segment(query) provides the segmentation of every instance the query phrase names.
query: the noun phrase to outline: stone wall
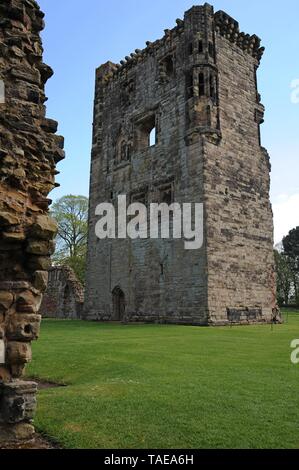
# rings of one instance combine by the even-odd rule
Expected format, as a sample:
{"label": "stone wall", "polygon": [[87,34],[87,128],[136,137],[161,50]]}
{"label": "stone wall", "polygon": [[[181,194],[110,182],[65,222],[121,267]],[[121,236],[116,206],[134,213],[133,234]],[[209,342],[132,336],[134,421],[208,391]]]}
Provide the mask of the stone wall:
{"label": "stone wall", "polygon": [[25,366],[31,359],[31,351],[30,342],[38,338],[41,317],[38,313],[42,299],[42,294],[47,286],[48,270],[51,265],[50,257],[54,249],[53,239],[56,233],[56,224],[48,217],[48,207],[51,202],[48,198],[49,192],[55,187],[56,163],[64,158],[62,137],[55,135],[57,128],[57,122],[45,118],[45,106],[46,98],[44,88],[46,82],[54,72],[42,61],[42,48],[40,33],[44,26],[43,14],[34,0],[2,0],[0,7],[0,79],[5,90],[5,99],[1,99],[0,110],[0,310],[0,400],[0,440],[30,437],[34,431],[32,424],[36,401],[36,383],[22,381]]}
{"label": "stone wall", "polygon": [[54,266],[49,271],[49,275],[48,286],[43,298],[42,304],[40,310],[40,314],[44,317],[51,318],[74,319],[80,319],[83,311],[84,293],[84,289],[82,285],[71,268],[67,266]]}
{"label": "stone wall", "polygon": [[[273,247],[273,225],[269,194],[269,157],[261,145],[259,127],[263,120],[264,108],[261,103],[257,88],[256,72],[263,53],[259,38],[241,32],[238,23],[223,12],[215,13],[210,5],[192,7],[172,30],[166,30],[163,39],[146,43],[146,49],[135,51],[118,64],[106,63],[96,71],[93,142],[91,164],[88,260],[85,317],[89,319],[204,324],[221,324],[269,321],[276,310]],[[205,243],[200,250],[186,251],[183,240],[132,240],[128,239],[98,240],[95,234],[96,218],[95,209],[100,202],[115,202],[119,194],[126,194],[128,202],[203,202]],[[149,134],[154,127],[156,131],[156,145],[149,145]]]}

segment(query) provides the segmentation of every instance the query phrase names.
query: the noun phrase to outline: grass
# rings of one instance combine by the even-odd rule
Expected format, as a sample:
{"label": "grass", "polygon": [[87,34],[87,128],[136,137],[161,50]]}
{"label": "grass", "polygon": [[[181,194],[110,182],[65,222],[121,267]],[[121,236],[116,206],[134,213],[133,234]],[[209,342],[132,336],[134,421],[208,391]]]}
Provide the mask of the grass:
{"label": "grass", "polygon": [[126,326],[75,321],[43,320],[41,339],[33,345],[33,361],[27,372],[28,376],[67,384],[67,386],[39,391],[38,410],[35,423],[38,430],[69,448],[299,448],[299,365],[293,365],[290,360],[290,342],[299,336],[299,312],[289,311],[287,321],[282,325],[270,325],[226,328],[208,328],[152,325]]}

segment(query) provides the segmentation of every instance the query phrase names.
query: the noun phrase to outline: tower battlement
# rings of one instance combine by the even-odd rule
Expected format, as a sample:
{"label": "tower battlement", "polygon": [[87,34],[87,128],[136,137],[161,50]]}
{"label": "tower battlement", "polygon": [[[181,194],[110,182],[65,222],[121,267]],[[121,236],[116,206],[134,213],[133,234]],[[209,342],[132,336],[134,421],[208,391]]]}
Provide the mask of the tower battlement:
{"label": "tower battlement", "polygon": [[112,80],[117,80],[123,76],[136,66],[145,60],[150,56],[162,54],[167,50],[171,50],[176,40],[188,32],[188,26],[193,20],[197,21],[204,17],[208,22],[208,18],[213,19],[213,26],[216,32],[231,42],[236,44],[243,50],[257,59],[258,65],[262,57],[265,48],[261,46],[261,40],[256,34],[250,35],[240,31],[239,23],[223,11],[214,12],[214,8],[207,3],[202,6],[194,6],[185,13],[184,20],[180,19],[176,20],[177,26],[171,29],[165,29],[165,33],[163,37],[153,42],[147,41],[145,49],[137,49],[118,63],[109,62],[110,66],[108,69],[105,64],[98,68],[100,77],[102,82],[107,84]]}

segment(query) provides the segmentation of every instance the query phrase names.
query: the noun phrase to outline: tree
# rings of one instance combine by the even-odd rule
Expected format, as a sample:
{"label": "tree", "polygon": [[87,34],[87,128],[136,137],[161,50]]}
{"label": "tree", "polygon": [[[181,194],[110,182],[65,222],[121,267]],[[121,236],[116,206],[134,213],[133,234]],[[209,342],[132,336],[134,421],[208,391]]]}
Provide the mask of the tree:
{"label": "tree", "polygon": [[295,228],[296,229],[291,230],[287,236],[283,238],[283,242],[284,252],[291,258],[295,261],[297,266],[297,270],[299,271],[299,227]]}
{"label": "tree", "polygon": [[290,269],[292,273],[292,281],[295,297],[296,303],[299,304],[299,226],[289,232],[287,236],[283,238],[283,244],[284,252],[285,256],[287,256]]}
{"label": "tree", "polygon": [[85,266],[88,226],[88,198],[81,196],[67,195],[59,199],[53,204],[51,212],[52,217],[58,222],[58,230],[56,251],[53,257],[53,261],[57,264],[66,264],[72,267],[80,280],[84,283],[85,277]]}
{"label": "tree", "polygon": [[277,298],[279,306],[288,305],[291,297],[293,282],[293,274],[290,261],[288,257],[285,253],[281,253],[274,249],[274,253],[276,268],[277,292]]}

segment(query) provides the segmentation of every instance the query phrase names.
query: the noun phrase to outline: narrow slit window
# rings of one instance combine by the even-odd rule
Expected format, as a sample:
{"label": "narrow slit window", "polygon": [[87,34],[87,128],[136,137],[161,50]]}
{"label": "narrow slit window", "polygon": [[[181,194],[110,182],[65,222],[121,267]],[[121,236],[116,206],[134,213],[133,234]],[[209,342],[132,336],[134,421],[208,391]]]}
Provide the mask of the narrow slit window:
{"label": "narrow slit window", "polygon": [[192,55],[193,53],[193,43],[191,43],[193,42],[189,43],[188,49],[189,55]]}
{"label": "narrow slit window", "polygon": [[214,58],[214,46],[212,42],[209,42],[209,53],[210,57]]}
{"label": "narrow slit window", "polygon": [[203,53],[203,41],[201,40],[199,40],[198,47],[198,53],[201,53],[199,54]]}
{"label": "narrow slit window", "polygon": [[205,94],[205,84],[204,75],[205,74],[201,73],[199,75],[199,96],[204,96]]}

